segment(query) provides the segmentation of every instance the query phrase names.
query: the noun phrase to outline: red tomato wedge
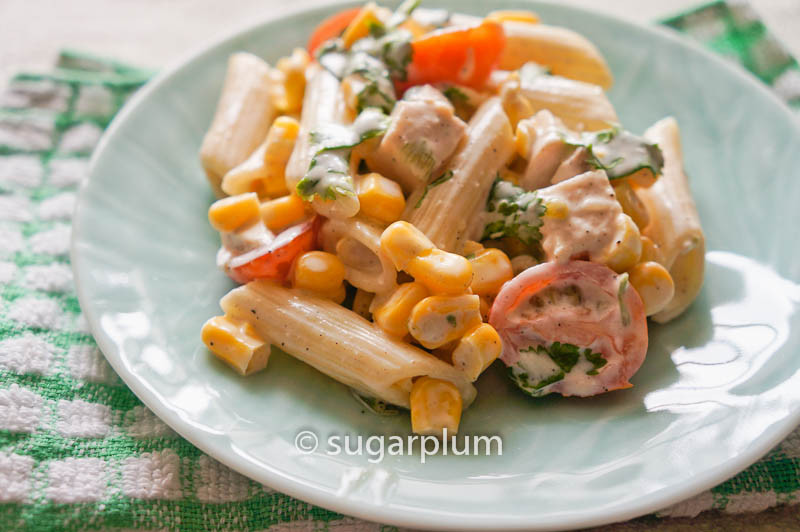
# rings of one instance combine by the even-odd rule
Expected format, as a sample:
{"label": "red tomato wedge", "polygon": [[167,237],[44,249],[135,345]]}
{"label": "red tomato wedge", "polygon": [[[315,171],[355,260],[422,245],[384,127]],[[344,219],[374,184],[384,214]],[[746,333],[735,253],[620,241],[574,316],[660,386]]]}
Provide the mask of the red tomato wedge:
{"label": "red tomato wedge", "polygon": [[644,361],[648,344],[647,324],[642,300],[624,275],[618,275],[605,265],[584,261],[571,261],[563,264],[548,262],[529,268],[504,285],[491,308],[489,322],[499,333],[504,344],[501,358],[510,369],[512,378],[525,391],[534,396],[557,393],[567,396],[588,396],[633,386],[628,382]]}
{"label": "red tomato wedge", "polygon": [[419,84],[442,82],[451,82],[480,89],[487,81],[491,73],[498,64],[505,45],[505,35],[501,24],[485,20],[481,25],[464,28],[446,28],[429,33],[412,42],[412,60],[408,67],[408,80],[398,88],[402,89]]}
{"label": "red tomato wedge", "polygon": [[312,219],[288,228],[282,232],[267,246],[233,258],[226,269],[229,276],[235,281],[243,284],[258,279],[286,280],[295,259],[302,253],[313,250],[317,247],[317,238],[322,221],[321,216],[316,216]]}
{"label": "red tomato wedge", "polygon": [[309,39],[306,47],[308,52],[312,57],[319,46],[326,41],[340,35],[356,17],[361,10],[360,6],[344,10],[333,15],[323,20],[315,29]]}

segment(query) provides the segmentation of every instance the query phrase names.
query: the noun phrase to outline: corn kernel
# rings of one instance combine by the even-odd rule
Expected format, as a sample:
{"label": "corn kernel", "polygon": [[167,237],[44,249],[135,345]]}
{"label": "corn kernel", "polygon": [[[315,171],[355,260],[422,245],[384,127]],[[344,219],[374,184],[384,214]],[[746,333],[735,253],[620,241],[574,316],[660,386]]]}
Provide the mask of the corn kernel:
{"label": "corn kernel", "polygon": [[470,286],[473,293],[480,295],[487,295],[494,296],[499,292],[504,283],[510,280],[513,276],[513,271],[510,260],[505,253],[498,249],[490,248],[478,253],[475,257],[469,260],[472,266],[473,276]]}
{"label": "corn kernel", "polygon": [[486,296],[480,296],[480,311],[481,317],[483,322],[488,322],[491,309],[492,305],[492,301]]}
{"label": "corn kernel", "polygon": [[377,6],[372,1],[363,7],[344,31],[342,35],[342,41],[345,48],[349,49],[353,43],[362,38],[367,37],[370,33],[370,28],[375,25],[382,26],[381,22],[377,15]]}
{"label": "corn kernel", "polygon": [[405,270],[411,260],[426,251],[433,249],[435,246],[426,235],[410,223],[403,221],[398,221],[393,223],[383,231],[380,241],[382,250],[398,270]]}
{"label": "corn kernel", "polygon": [[346,298],[347,293],[346,288],[344,282],[338,286],[338,288],[330,292],[318,293],[318,295],[324,298],[329,299],[335,303],[342,304]]}
{"label": "corn kernel", "polygon": [[539,23],[540,19],[536,13],[525,10],[497,10],[491,12],[486,16],[486,20],[492,21],[500,23],[508,21],[513,22],[521,22],[534,24]]}
{"label": "corn kernel", "polygon": [[649,261],[651,262],[641,262],[632,267],[628,273],[630,283],[636,290],[643,302],[646,316],[655,314],[664,309],[674,296],[675,289],[673,279],[667,270],[660,263]]}
{"label": "corn kernel", "polygon": [[657,178],[656,174],[649,168],[642,168],[628,176],[624,179],[633,186],[641,188],[647,188],[653,185]]}
{"label": "corn kernel", "polygon": [[642,250],[640,260],[642,262],[647,262],[651,261],[661,263],[663,262],[663,258],[660,247],[651,239],[648,237],[643,235],[641,236]]}
{"label": "corn kernel", "polygon": [[519,82],[505,83],[500,92],[501,103],[513,129],[517,129],[517,125],[524,119],[530,117],[534,114],[534,109],[529,100],[520,93],[519,86]]}
{"label": "corn kernel", "polygon": [[292,194],[264,202],[260,206],[260,215],[265,224],[271,231],[276,232],[290,225],[297,223],[305,218],[306,214],[306,204],[299,196]]}
{"label": "corn kernel", "polygon": [[217,316],[208,320],[203,326],[201,332],[201,338],[208,349],[242,375],[249,375],[266,367],[271,349],[270,344],[263,340],[248,322],[231,319],[227,316]]}
{"label": "corn kernel", "polygon": [[334,254],[322,251],[309,251],[299,256],[294,263],[292,274],[292,287],[305,289],[327,297],[333,298],[338,295],[343,284],[345,273],[345,268],[341,260]]}
{"label": "corn kernel", "polygon": [[518,172],[511,169],[507,167],[503,167],[498,174],[499,178],[505,181],[508,181],[516,185],[520,182],[521,176]]}
{"label": "corn kernel", "polygon": [[266,140],[266,151],[264,155],[264,166],[265,170],[264,189],[268,196],[273,197],[277,191],[279,196],[288,193],[285,177],[285,169],[295,145],[299,132],[300,125],[296,119],[285,116],[279,116],[273,123]]}
{"label": "corn kernel", "polygon": [[462,398],[457,388],[451,382],[426,376],[418,378],[413,383],[409,397],[411,416],[412,429],[415,434],[442,436],[445,428],[448,434],[456,434],[459,427],[462,410]]}
{"label": "corn kernel", "polygon": [[565,202],[558,199],[550,199],[545,202],[545,209],[544,217],[554,219],[565,219],[569,213],[569,209]]}
{"label": "corn kernel", "polygon": [[401,188],[398,183],[377,173],[369,173],[358,182],[357,193],[360,204],[360,212],[370,217],[387,224],[397,221],[400,217],[405,207],[405,199]]}
{"label": "corn kernel", "polygon": [[402,337],[408,334],[408,324],[411,313],[415,305],[429,295],[427,289],[421,284],[416,281],[399,285],[391,294],[379,301],[372,309],[373,320],[383,330],[398,337]]}
{"label": "corn kernel", "polygon": [[529,121],[518,123],[515,134],[514,146],[518,155],[524,159],[528,159],[530,156],[530,150],[536,138],[535,126]]}
{"label": "corn kernel", "polygon": [[372,320],[372,315],[370,309],[372,302],[375,297],[374,293],[361,289],[357,289],[354,297],[352,311],[368,320]]}
{"label": "corn kernel", "polygon": [[641,254],[641,241],[639,229],[629,216],[621,214],[622,222],[617,239],[612,245],[604,261],[611,269],[618,273],[621,273],[626,271],[639,261]]}
{"label": "corn kernel", "polygon": [[615,185],[614,189],[617,200],[622,208],[623,212],[631,217],[636,225],[641,229],[645,228],[649,223],[649,214],[645,205],[636,194],[634,190],[628,182],[624,181]]}
{"label": "corn kernel", "polygon": [[468,258],[475,255],[486,248],[479,242],[471,240],[467,240],[464,244],[462,251],[462,255]]}
{"label": "corn kernel", "polygon": [[215,229],[221,232],[231,232],[257,221],[259,217],[259,207],[258,198],[255,193],[246,193],[217,200],[210,207],[208,213],[208,217],[211,224]]}
{"label": "corn kernel", "polygon": [[299,112],[302,107],[306,81],[305,71],[310,62],[310,57],[307,51],[301,48],[296,48],[290,57],[282,58],[277,62],[276,67],[283,75],[283,98],[278,98],[279,106],[279,110],[285,113]]}
{"label": "corn kernel", "polygon": [[458,296],[431,296],[422,300],[414,306],[409,319],[409,332],[420,344],[429,349],[435,349],[461,337],[467,331],[479,325],[481,321],[479,296],[470,294]]}
{"label": "corn kernel", "polygon": [[460,368],[471,381],[475,381],[478,377],[494,360],[498,358],[502,350],[502,343],[498,333],[489,323],[483,323],[473,330],[464,335],[452,354],[452,363],[455,367]]}
{"label": "corn kernel", "polygon": [[426,286],[431,293],[442,295],[456,295],[466,293],[473,278],[472,264],[465,257],[438,249],[431,249],[410,260],[405,270],[417,280]]}
{"label": "corn kernel", "polygon": [[294,146],[299,130],[299,121],[286,116],[280,116],[274,120],[263,143],[242,163],[228,172],[222,180],[222,190],[229,195],[241,194],[247,192],[255,192],[262,197],[275,197],[288,194],[285,178],[285,168]]}

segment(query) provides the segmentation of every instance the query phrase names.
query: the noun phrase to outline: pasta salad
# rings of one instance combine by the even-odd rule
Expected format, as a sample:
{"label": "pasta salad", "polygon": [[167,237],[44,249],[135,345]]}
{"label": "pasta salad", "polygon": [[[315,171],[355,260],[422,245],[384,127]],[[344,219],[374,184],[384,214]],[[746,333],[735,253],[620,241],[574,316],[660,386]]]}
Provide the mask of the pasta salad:
{"label": "pasta salad", "polygon": [[410,409],[412,430],[421,434],[457,433],[462,413],[476,397],[475,381],[498,358],[520,390],[534,397],[550,394],[585,397],[626,388],[644,361],[648,345],[648,319],[663,324],[681,314],[699,293],[704,271],[704,237],[683,166],[678,126],[673,118],[663,118],[640,136],[624,129],[605,93],[613,78],[600,52],[585,38],[569,29],[542,24],[534,12],[498,11],[481,18],[421,7],[412,0],[393,10],[371,3],[341,12],[321,22],[306,44],[272,66],[249,52],[231,55],[216,113],[200,149],[201,162],[218,200],[208,210],[209,221],[222,237],[216,263],[239,285],[219,301],[224,313],[205,322],[200,336],[208,349],[244,376],[265,369],[273,348],[281,350],[350,387],[361,400],[382,410],[391,405]]}

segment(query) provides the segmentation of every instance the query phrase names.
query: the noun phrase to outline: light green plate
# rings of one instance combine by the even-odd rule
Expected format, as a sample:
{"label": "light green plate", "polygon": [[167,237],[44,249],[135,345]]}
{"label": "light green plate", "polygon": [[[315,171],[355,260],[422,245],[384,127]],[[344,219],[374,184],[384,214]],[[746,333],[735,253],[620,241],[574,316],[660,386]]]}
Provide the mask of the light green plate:
{"label": "light green plate", "polygon": [[[73,261],[81,305],[103,352],[128,385],[162,419],[201,449],[249,477],[318,505],[376,521],[431,528],[548,529],[595,525],[654,511],[713,486],[757,460],[800,422],[800,245],[800,131],[785,107],[755,80],[671,34],[571,8],[532,3],[545,21],[570,27],[586,35],[606,56],[617,80],[610,94],[624,124],[637,133],[664,115],[676,115],[682,130],[688,170],[708,241],[707,276],[702,293],[688,313],[667,326],[651,326],[651,348],[632,389],[590,399],[529,399],[515,389],[495,366],[480,380],[478,401],[463,415],[463,433],[503,436],[503,456],[435,456],[422,465],[418,454],[369,463],[370,456],[327,456],[324,450],[329,435],[409,434],[408,416],[380,417],[362,411],[345,387],[285,355],[275,356],[266,372],[244,380],[213,359],[199,341],[200,324],[219,311],[218,300],[232,285],[213,263],[219,240],[205,219],[212,198],[196,156],[202,136],[210,121],[230,52],[247,49],[272,61],[303,42],[316,23],[336,6],[269,21],[214,45],[164,74],[144,88],[115,120],[94,157],[90,179],[82,190],[74,225]],[[477,14],[512,5],[508,2],[448,1],[436,4]],[[300,454],[293,443],[301,430],[313,430],[322,441],[316,453]]]}

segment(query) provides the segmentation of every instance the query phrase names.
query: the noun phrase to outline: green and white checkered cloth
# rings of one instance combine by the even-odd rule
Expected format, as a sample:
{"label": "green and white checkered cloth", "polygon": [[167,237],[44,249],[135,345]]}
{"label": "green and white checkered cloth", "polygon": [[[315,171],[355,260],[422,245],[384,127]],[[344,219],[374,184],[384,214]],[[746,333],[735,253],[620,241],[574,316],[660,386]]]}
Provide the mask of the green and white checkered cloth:
{"label": "green and white checkered cloth", "polygon": [[[18,75],[0,98],[0,530],[174,529],[279,530],[376,530],[391,529],[324,510],[276,492],[227,469],[172,432],[127,389],[99,352],[82,316],[74,289],[69,261],[70,220],[78,184],[86,177],[87,159],[112,116],[151,73],[80,54],[64,52],[51,75]],[[716,3],[665,22],[700,39],[748,67],[800,109],[800,72],[795,61],[774,41],[745,5]],[[759,462],[716,488],[661,512],[659,516],[695,516],[708,508],[731,512],[753,512],[797,500],[800,490],[800,430],[796,432]]]}

